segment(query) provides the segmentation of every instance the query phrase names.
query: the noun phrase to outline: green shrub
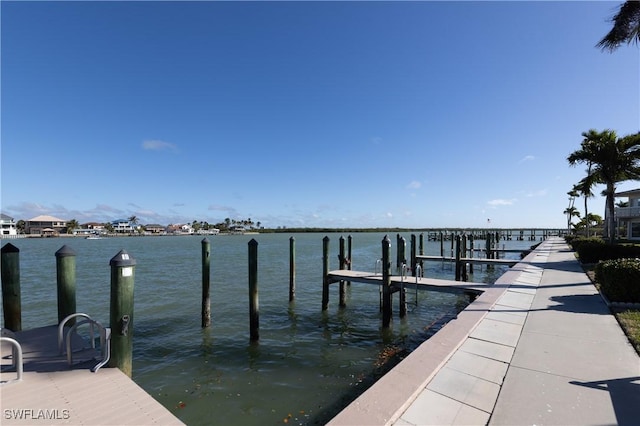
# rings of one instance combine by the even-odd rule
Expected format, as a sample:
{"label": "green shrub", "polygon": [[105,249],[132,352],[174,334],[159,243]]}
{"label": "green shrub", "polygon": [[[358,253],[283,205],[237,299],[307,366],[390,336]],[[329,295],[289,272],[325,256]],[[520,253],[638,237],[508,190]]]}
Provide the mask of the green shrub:
{"label": "green shrub", "polygon": [[609,244],[600,238],[594,237],[587,238],[579,237],[573,240],[571,244],[573,248],[577,253],[579,258],[582,263],[596,263],[603,260],[619,259],[624,258],[640,258],[640,246],[613,244]]}
{"label": "green shrub", "polygon": [[572,248],[576,251],[581,262],[586,263],[595,263],[604,259],[610,259],[607,254],[609,246],[600,238],[577,238],[572,241]]}
{"label": "green shrub", "polygon": [[613,260],[608,260],[598,263],[595,268],[595,276],[596,280],[600,285],[601,290],[608,299],[613,302],[640,303],[640,259],[617,259]]}

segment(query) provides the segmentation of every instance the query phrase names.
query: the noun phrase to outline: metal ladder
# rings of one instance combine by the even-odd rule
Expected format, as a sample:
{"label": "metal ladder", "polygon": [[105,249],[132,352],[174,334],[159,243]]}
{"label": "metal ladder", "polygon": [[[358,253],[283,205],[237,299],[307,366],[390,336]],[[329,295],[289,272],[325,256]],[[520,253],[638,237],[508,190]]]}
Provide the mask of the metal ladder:
{"label": "metal ladder", "polygon": [[[80,326],[86,324],[90,325],[90,334],[91,348],[96,350],[95,339],[95,327],[98,330],[100,339],[100,350],[102,358],[95,366],[91,368],[91,372],[97,372],[102,366],[106,365],[110,358],[111,346],[111,329],[103,326],[98,322],[92,319],[89,315],[82,313],[75,313],[68,316],[61,321],[58,327],[58,347],[60,356],[64,354],[65,341],[66,339],[66,351],[68,364],[72,366],[73,360],[73,353],[71,349],[71,334]],[[64,331],[64,327],[72,318],[81,317],[86,319],[77,322],[68,330],[65,338]]]}

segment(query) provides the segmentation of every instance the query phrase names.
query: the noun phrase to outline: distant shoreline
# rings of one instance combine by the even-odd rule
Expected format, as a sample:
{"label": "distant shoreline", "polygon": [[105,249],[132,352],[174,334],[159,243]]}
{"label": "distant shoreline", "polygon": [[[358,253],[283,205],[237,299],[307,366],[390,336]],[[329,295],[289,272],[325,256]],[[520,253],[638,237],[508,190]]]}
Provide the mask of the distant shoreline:
{"label": "distant shoreline", "polygon": [[[470,227],[462,228],[403,228],[395,227],[393,228],[280,228],[270,229],[264,228],[257,231],[235,232],[221,232],[217,234],[197,234],[199,233],[183,234],[126,234],[112,233],[101,236],[105,238],[140,237],[161,237],[206,236],[252,235],[282,233],[396,233],[405,233],[409,232],[428,233],[438,233],[442,232],[447,234],[478,233],[497,232],[512,235],[522,232],[526,235],[531,235],[532,231],[537,235],[562,236],[567,234],[567,230],[560,228],[525,227],[515,228],[482,228],[478,227],[474,228]],[[50,235],[30,234],[20,234],[16,235],[0,235],[0,239],[43,238],[87,238],[86,234],[79,235],[67,234]]]}

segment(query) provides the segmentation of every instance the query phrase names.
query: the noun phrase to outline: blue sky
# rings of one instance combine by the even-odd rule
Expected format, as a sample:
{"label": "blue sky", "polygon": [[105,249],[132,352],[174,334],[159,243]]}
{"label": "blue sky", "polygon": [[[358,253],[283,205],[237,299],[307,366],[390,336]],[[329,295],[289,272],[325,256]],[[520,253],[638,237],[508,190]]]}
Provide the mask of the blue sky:
{"label": "blue sky", "polygon": [[[489,218],[493,227],[566,227],[567,191],[584,176],[584,167],[569,168],[565,158],[580,146],[582,131],[613,129],[623,136],[640,130],[640,48],[626,45],[609,54],[594,46],[607,33],[620,2],[1,2],[1,121],[1,212],[22,220],[44,213],[66,219],[103,222],[134,215],[143,223],[176,223],[250,218],[269,227],[485,227]],[[599,195],[590,201],[591,211],[604,215],[604,200]],[[619,190],[640,187],[640,182],[620,183]]]}

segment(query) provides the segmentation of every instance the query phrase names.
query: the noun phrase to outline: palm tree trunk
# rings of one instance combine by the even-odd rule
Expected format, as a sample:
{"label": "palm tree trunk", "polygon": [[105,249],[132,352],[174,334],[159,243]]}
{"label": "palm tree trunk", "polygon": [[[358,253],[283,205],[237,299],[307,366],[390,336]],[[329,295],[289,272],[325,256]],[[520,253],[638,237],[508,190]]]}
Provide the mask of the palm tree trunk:
{"label": "palm tree trunk", "polygon": [[590,235],[590,228],[588,212],[588,197],[586,193],[584,199],[585,214],[586,234],[587,237],[591,236]]}
{"label": "palm tree trunk", "polygon": [[608,183],[607,186],[606,204],[607,214],[607,230],[608,240],[610,244],[613,244],[615,236],[614,227],[614,196],[615,188],[613,184]]}

